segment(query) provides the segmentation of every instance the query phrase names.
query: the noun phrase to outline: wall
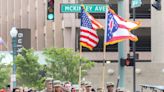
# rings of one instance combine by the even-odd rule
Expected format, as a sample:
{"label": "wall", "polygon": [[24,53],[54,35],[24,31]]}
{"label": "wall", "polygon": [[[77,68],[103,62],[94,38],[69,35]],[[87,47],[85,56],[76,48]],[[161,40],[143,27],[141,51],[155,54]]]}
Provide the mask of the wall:
{"label": "wall", "polygon": [[[161,34],[164,34],[164,30],[163,32],[164,26],[162,26],[164,23],[164,17],[163,19],[164,13],[164,1],[162,0],[161,1],[161,5],[162,9],[159,11],[158,12],[155,8],[151,7],[152,12],[151,13],[151,19],[152,17],[151,21],[151,25],[152,29],[151,33],[152,37],[151,35],[152,45],[151,43],[152,49],[152,61],[155,62],[163,63],[164,61],[163,54],[164,56],[164,43],[160,41],[163,39],[164,39],[164,35]],[[155,0],[151,0],[151,1],[153,4]]]}
{"label": "wall", "polygon": [[[137,61],[136,66],[137,71],[141,71],[137,73],[136,74],[136,88],[137,90],[141,90],[140,84],[157,85],[164,85],[164,68],[164,64],[157,63],[153,63],[147,62],[146,63],[142,62],[138,62]],[[103,64],[101,63],[96,63],[95,65],[92,69],[88,71],[88,75],[84,77],[86,81],[91,81],[94,88],[102,87],[102,73],[103,67],[102,69]],[[118,63],[110,63],[105,65],[105,83],[108,82],[113,82],[115,85],[116,87],[118,75]],[[131,90],[129,91],[132,92],[133,92],[133,68],[131,67],[125,67],[125,89]],[[144,89],[145,91],[143,92],[153,92],[148,89]],[[109,71],[110,73],[113,69],[113,74],[110,74]]]}
{"label": "wall", "polygon": [[[47,16],[46,18],[47,12],[47,0],[0,0],[0,35],[4,40],[6,43],[7,48],[6,48],[3,46],[0,47],[0,50],[11,50],[11,38],[9,34],[9,32],[13,26],[17,27],[18,28],[30,28],[31,30],[31,40],[32,38],[31,46],[36,50],[42,50],[47,47],[54,47],[55,43],[54,36],[55,29],[54,29],[53,25],[55,25],[53,21],[47,21]],[[59,13],[59,2],[57,7],[56,5],[56,7],[58,11],[55,11]],[[58,16],[58,14],[54,15],[57,16]],[[59,30],[61,30],[60,28]]]}

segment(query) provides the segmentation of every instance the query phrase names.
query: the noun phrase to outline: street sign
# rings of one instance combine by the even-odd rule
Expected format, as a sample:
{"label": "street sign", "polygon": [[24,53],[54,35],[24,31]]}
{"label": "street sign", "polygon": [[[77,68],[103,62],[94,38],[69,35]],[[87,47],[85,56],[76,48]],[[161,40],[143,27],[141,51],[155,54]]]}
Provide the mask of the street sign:
{"label": "street sign", "polygon": [[18,30],[17,41],[17,53],[21,53],[22,48],[30,49],[31,47],[31,29],[20,28],[16,29]]}
{"label": "street sign", "polygon": [[[61,13],[80,13],[81,9],[81,4],[61,4],[60,9]],[[104,4],[84,4],[84,6],[87,12],[94,13],[105,13],[106,9],[106,5]]]}
{"label": "street sign", "polygon": [[141,6],[142,5],[142,1],[140,0],[132,0],[131,4],[131,8],[136,8]]}

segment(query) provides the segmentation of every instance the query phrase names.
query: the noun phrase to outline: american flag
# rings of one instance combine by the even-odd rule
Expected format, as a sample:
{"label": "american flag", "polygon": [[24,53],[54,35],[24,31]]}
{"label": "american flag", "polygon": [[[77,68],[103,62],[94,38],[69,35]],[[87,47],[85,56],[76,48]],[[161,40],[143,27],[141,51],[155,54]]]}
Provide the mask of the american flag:
{"label": "american flag", "polygon": [[114,44],[124,40],[129,39],[132,41],[137,41],[138,39],[137,37],[130,32],[132,30],[139,27],[140,25],[140,23],[138,22],[134,22],[125,20],[116,14],[113,10],[109,8],[108,10],[107,8],[106,17],[106,23],[105,38],[105,43],[106,45],[110,44]]}
{"label": "american flag", "polygon": [[80,44],[85,47],[86,47],[91,50],[98,44],[99,40],[96,30],[97,29],[99,29],[103,27],[98,21],[94,19],[95,18],[88,13],[86,12],[85,11],[83,7],[81,7],[81,20],[80,35]]}

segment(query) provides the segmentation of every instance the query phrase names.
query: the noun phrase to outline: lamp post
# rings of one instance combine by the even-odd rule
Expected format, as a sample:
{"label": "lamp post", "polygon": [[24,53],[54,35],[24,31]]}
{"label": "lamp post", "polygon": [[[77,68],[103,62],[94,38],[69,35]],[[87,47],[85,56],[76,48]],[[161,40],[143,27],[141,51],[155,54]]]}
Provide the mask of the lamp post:
{"label": "lamp post", "polygon": [[16,28],[17,27],[13,27],[10,32],[10,34],[12,38],[12,46],[13,54],[12,52],[13,56],[13,71],[11,72],[13,72],[12,76],[12,80],[13,84],[12,83],[14,89],[16,86],[16,64],[14,63],[16,58],[17,52],[17,36],[18,32]]}

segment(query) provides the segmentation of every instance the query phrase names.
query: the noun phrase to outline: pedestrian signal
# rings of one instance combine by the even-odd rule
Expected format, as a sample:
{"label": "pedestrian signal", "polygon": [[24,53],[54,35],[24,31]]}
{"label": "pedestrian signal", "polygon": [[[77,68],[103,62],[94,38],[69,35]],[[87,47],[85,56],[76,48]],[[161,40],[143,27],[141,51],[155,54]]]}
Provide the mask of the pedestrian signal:
{"label": "pedestrian signal", "polygon": [[120,65],[123,66],[134,66],[134,61],[135,63],[134,58],[130,58],[122,59],[121,57],[120,61]]}
{"label": "pedestrian signal", "polygon": [[134,66],[134,58],[127,58],[125,62],[125,65],[128,66]]}

